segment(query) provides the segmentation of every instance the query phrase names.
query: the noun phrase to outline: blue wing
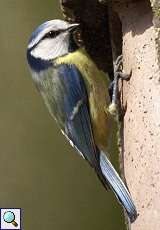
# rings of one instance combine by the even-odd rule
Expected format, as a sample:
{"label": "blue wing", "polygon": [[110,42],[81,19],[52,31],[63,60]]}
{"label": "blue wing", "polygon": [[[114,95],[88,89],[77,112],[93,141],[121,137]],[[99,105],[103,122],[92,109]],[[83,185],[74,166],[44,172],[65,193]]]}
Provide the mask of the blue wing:
{"label": "blue wing", "polygon": [[64,131],[68,138],[72,141],[74,145],[83,155],[89,162],[93,167],[96,167],[99,159],[99,154],[95,145],[93,137],[92,130],[90,115],[89,108],[87,91],[86,90],[85,84],[81,75],[81,74],[75,65],[69,65],[63,64],[58,67],[59,75],[61,79],[61,84],[63,84],[64,92],[64,96],[63,107],[65,115],[65,126],[64,124],[65,129]]}

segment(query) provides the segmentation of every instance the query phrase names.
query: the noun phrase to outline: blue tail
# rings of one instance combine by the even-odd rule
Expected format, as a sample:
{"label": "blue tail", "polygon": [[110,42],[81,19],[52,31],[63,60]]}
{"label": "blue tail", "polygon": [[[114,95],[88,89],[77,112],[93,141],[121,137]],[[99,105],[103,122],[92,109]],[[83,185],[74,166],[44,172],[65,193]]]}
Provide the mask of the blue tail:
{"label": "blue tail", "polygon": [[[115,194],[119,201],[122,205],[126,211],[130,219],[131,223],[135,221],[137,217],[137,211],[135,206],[133,202],[130,194],[125,185],[112,165],[106,156],[103,152],[101,152],[100,157],[100,167],[105,180],[107,184]],[[103,182],[104,184],[104,179]]]}

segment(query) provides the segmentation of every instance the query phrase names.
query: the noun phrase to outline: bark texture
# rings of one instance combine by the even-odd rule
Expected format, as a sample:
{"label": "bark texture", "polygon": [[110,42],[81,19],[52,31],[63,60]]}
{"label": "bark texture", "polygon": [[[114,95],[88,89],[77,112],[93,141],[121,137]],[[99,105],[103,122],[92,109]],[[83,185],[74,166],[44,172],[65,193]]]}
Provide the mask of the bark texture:
{"label": "bark texture", "polygon": [[[124,72],[130,72],[132,69],[132,75],[129,82],[124,82],[120,84],[121,98],[122,105],[127,108],[122,125],[121,134],[123,167],[126,180],[128,186],[138,211],[139,215],[136,221],[130,226],[131,230],[159,230],[160,220],[160,127],[160,27],[160,4],[159,0],[125,0],[112,0],[100,0],[95,1],[91,0],[71,1],[62,1],[62,5],[70,3],[70,5],[64,5],[70,8],[68,15],[71,15],[70,19],[82,22],[82,37],[86,46],[88,51],[99,66],[105,70],[109,67],[111,74],[113,70],[111,60],[113,61],[122,50],[123,56],[123,64]],[[93,35],[93,31],[98,29],[98,33]],[[77,6],[80,2],[81,10]],[[94,35],[97,38],[94,40]]]}

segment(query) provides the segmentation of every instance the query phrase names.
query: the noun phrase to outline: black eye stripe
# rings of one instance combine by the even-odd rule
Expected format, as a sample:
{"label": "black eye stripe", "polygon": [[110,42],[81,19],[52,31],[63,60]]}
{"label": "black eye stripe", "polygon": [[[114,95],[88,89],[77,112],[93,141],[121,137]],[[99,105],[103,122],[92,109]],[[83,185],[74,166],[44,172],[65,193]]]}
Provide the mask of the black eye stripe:
{"label": "black eye stripe", "polygon": [[51,31],[44,35],[45,36],[41,39],[43,40],[47,38],[53,38],[59,35],[62,31],[58,30],[59,31]]}

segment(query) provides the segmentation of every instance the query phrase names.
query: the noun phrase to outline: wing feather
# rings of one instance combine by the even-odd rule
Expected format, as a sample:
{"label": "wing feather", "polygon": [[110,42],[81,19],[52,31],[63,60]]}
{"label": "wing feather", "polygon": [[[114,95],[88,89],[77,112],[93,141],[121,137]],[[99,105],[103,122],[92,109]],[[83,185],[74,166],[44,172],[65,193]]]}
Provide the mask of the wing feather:
{"label": "wing feather", "polygon": [[62,84],[64,88],[64,102],[63,107],[65,115],[65,128],[64,132],[73,143],[78,150],[83,154],[84,158],[88,160],[90,164],[94,167],[96,167],[99,156],[94,141],[92,130],[90,115],[89,108],[88,97],[84,81],[79,71],[75,65],[67,65],[65,64],[58,67],[59,75]]}

